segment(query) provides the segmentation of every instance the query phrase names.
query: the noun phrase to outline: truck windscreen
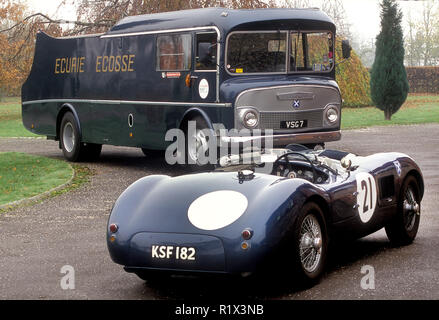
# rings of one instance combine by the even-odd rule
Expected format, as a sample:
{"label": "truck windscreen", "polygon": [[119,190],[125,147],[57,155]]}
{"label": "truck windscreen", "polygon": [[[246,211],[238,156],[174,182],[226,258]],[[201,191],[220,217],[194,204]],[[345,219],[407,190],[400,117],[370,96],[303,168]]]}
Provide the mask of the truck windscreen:
{"label": "truck windscreen", "polygon": [[227,48],[227,70],[233,74],[264,73],[309,72],[326,72],[331,71],[334,65],[334,59],[333,36],[331,32],[300,32],[294,31],[289,33],[282,31],[275,31],[271,32],[234,32],[228,37]]}

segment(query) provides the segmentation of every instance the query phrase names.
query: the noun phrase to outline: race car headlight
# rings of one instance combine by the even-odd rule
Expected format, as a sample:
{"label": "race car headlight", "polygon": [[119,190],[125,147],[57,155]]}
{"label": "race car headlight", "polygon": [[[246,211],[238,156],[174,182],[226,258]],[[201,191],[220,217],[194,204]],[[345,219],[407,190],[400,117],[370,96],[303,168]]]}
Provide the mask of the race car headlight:
{"label": "race car headlight", "polygon": [[243,120],[244,125],[248,128],[255,128],[258,124],[259,121],[256,112],[251,110],[249,110],[244,113]]}
{"label": "race car headlight", "polygon": [[326,111],[326,119],[329,124],[333,124],[336,123],[339,118],[339,113],[338,108],[337,108],[334,106],[330,106]]}

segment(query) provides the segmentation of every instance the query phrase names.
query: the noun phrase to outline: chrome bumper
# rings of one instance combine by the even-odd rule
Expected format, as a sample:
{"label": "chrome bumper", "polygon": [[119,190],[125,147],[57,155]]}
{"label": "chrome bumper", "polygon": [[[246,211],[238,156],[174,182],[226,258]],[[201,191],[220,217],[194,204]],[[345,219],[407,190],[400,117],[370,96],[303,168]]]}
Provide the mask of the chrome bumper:
{"label": "chrome bumper", "polygon": [[291,143],[307,144],[322,143],[322,142],[337,141],[341,139],[341,130],[337,131],[321,132],[306,133],[284,134],[279,134],[256,136],[221,136],[221,143],[228,144],[245,143],[249,143],[255,141],[261,141],[261,146],[264,146],[266,141],[272,141],[272,146],[284,146]]}

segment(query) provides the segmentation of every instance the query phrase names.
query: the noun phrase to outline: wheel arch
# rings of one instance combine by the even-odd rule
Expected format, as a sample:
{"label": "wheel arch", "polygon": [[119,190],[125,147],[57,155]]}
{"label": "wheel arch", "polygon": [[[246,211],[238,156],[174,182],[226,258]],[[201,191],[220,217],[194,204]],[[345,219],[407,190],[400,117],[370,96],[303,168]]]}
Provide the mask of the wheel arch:
{"label": "wheel arch", "polygon": [[199,108],[194,107],[189,109],[183,114],[183,115],[179,124],[179,129],[183,129],[187,121],[196,117],[197,116],[201,116],[205,121],[209,128],[213,130],[213,127],[212,122],[209,117],[205,111]]}
{"label": "wheel arch", "polygon": [[422,200],[424,193],[424,184],[423,179],[419,171],[413,169],[407,173],[402,182],[403,185],[404,183],[404,182],[408,177],[412,176],[416,179],[419,189],[420,193],[420,197]]}
{"label": "wheel arch", "polygon": [[81,125],[78,114],[77,113],[73,105],[66,103],[67,104],[63,104],[58,113],[56,121],[56,140],[60,140],[60,130],[61,122],[63,117],[67,112],[71,112],[73,115],[77,123],[79,134],[79,141],[82,141],[82,134]]}
{"label": "wheel arch", "polygon": [[323,215],[323,217],[325,220],[325,224],[328,231],[331,229],[329,228],[331,219],[330,218],[330,208],[328,203],[321,195],[315,194],[307,198],[303,205],[305,205],[310,202],[312,202],[318,205],[322,211]]}

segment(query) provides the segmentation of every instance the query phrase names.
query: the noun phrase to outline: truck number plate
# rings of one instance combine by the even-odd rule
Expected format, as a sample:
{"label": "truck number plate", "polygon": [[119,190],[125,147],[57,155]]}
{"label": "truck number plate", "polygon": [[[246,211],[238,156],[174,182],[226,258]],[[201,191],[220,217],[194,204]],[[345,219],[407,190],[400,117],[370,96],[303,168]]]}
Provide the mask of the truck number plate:
{"label": "truck number plate", "polygon": [[307,120],[295,120],[291,121],[281,121],[280,124],[280,128],[289,129],[307,128],[308,124]]}

